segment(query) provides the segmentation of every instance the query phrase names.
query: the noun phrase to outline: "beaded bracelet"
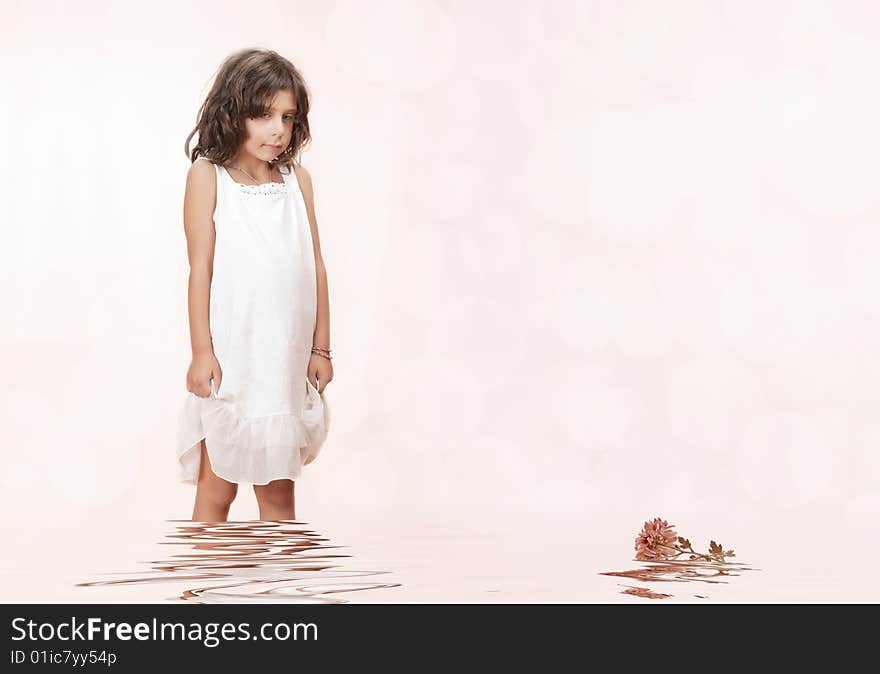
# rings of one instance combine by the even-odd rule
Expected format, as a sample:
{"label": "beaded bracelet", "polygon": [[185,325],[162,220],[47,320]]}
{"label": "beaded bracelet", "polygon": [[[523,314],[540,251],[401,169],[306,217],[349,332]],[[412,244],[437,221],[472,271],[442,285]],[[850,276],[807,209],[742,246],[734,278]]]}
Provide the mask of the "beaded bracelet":
{"label": "beaded bracelet", "polygon": [[329,354],[331,353],[329,349],[323,349],[319,347],[312,346],[311,352],[321,356],[329,360],[332,360],[332,356]]}

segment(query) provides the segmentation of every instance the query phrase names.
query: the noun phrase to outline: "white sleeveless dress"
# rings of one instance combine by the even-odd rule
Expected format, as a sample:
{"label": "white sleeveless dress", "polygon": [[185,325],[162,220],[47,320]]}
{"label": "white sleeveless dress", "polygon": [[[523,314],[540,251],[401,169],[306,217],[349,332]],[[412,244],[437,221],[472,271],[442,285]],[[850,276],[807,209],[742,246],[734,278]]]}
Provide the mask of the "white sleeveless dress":
{"label": "white sleeveless dress", "polygon": [[249,186],[235,181],[224,167],[212,163],[216,169],[215,246],[210,296],[210,325],[213,348],[223,373],[220,386],[212,379],[210,396],[202,397],[188,391],[179,415],[177,453],[182,483],[197,484],[200,461],[200,443],[204,437],[213,472],[228,482],[262,484],[281,478],[297,479],[303,466],[315,459],[326,438],[329,425],[329,409],[325,398],[306,378],[316,320],[317,297],[314,252],[306,206],[295,173],[283,174],[283,182]]}

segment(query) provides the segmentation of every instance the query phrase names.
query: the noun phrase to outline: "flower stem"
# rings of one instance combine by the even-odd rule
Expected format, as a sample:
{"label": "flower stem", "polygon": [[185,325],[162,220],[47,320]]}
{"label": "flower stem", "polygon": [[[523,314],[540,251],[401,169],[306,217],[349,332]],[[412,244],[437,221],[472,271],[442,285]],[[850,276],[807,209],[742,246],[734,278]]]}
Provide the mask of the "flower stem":
{"label": "flower stem", "polygon": [[684,548],[674,544],[673,548],[679,551],[676,556],[683,554],[691,554],[696,556],[701,559],[708,561],[719,561],[724,562],[723,556],[720,558],[709,555],[698,553],[691,548],[693,547]]}

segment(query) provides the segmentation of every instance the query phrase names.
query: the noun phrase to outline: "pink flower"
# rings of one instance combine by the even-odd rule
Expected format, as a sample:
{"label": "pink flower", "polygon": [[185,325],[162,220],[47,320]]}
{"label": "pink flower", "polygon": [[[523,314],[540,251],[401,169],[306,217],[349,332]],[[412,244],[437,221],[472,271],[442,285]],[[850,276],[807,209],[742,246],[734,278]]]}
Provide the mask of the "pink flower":
{"label": "pink flower", "polygon": [[643,529],[635,539],[636,560],[664,560],[678,553],[674,546],[677,539],[677,535],[673,528],[674,525],[669,525],[664,519],[656,518],[652,521],[646,521]]}

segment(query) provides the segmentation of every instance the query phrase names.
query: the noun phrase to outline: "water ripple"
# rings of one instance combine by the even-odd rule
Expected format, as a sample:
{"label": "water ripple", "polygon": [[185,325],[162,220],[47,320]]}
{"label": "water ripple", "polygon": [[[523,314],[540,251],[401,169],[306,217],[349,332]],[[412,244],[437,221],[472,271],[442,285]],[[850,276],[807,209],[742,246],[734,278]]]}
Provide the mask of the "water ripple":
{"label": "water ripple", "polygon": [[[743,572],[759,570],[742,563],[674,560],[660,562],[645,562],[641,568],[624,571],[602,572],[598,575],[622,577],[646,583],[685,583],[698,582],[710,584],[727,583],[731,577],[739,576]],[[620,583],[619,586],[626,588],[620,593],[651,599],[664,599],[674,595],[655,591],[645,587]],[[708,595],[693,594],[694,597],[705,599]]]}
{"label": "water ripple", "polygon": [[346,546],[332,545],[327,538],[308,528],[305,522],[294,520],[260,521],[196,522],[185,520],[168,520],[177,523],[176,532],[168,535],[159,545],[183,546],[194,551],[171,555],[170,559],[146,562],[152,566],[152,572],[130,573],[107,573],[115,578],[78,583],[79,587],[192,582],[194,586],[167,600],[201,603],[350,603],[339,594],[367,590],[400,587],[399,583],[344,581],[337,580],[382,575],[390,571],[350,570],[341,568],[340,562],[352,556],[338,551]]}

